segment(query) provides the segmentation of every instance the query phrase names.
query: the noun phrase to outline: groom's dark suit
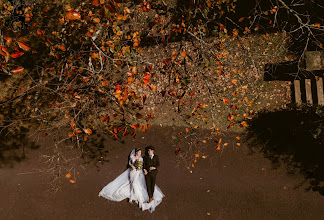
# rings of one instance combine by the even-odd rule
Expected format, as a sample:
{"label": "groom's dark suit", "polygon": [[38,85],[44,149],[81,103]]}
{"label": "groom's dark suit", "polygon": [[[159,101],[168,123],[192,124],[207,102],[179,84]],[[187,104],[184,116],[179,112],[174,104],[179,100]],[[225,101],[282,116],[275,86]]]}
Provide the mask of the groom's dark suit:
{"label": "groom's dark suit", "polygon": [[[160,166],[158,165],[160,165],[158,156],[154,154],[153,158],[151,159],[149,155],[145,155],[143,159],[144,163],[143,165],[143,169],[147,170],[147,175],[145,175],[146,184],[149,197],[149,198],[153,198],[155,184],[156,180],[156,176],[158,172],[157,168]],[[157,169],[151,170],[150,170],[150,167],[154,167]]]}

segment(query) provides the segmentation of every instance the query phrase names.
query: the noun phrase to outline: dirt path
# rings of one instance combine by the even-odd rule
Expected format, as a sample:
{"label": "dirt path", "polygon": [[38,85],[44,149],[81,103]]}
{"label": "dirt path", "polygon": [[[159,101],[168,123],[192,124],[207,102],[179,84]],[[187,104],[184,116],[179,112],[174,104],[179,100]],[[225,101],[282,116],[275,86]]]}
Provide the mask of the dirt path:
{"label": "dirt path", "polygon": [[[317,192],[306,192],[302,189],[292,189],[302,181],[302,177],[297,174],[287,175],[284,167],[273,171],[269,161],[259,154],[248,155],[247,147],[243,144],[239,147],[229,147],[222,152],[214,150],[212,141],[205,143],[207,159],[199,159],[191,173],[182,166],[177,167],[173,143],[171,136],[176,132],[170,128],[153,127],[146,133],[137,135],[136,139],[126,138],[124,144],[114,141],[107,143],[112,149],[107,157],[110,161],[103,164],[98,171],[93,165],[85,165],[86,170],[80,170],[76,183],[72,184],[66,179],[61,192],[57,193],[55,198],[50,197],[47,193],[49,186],[45,184],[44,177],[39,174],[20,174],[32,171],[42,165],[37,158],[43,148],[27,153],[27,159],[11,168],[0,168],[0,213],[1,219],[138,219],[323,219],[324,213],[324,198]],[[126,201],[119,202],[112,202],[97,196],[102,187],[119,175],[125,168],[127,156],[134,147],[144,147],[149,144],[155,145],[161,164],[157,178],[157,184],[166,196],[162,202],[153,213],[139,211],[135,204],[130,204]],[[42,138],[39,143],[42,145],[46,144],[46,139]]]}

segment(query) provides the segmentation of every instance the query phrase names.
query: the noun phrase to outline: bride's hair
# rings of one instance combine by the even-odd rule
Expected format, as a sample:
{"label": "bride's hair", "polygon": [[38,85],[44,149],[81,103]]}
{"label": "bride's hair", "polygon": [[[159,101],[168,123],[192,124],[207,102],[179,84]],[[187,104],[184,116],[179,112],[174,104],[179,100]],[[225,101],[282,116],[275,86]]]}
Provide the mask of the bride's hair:
{"label": "bride's hair", "polygon": [[139,150],[140,152],[141,150],[141,148],[136,148],[135,151],[135,156]]}

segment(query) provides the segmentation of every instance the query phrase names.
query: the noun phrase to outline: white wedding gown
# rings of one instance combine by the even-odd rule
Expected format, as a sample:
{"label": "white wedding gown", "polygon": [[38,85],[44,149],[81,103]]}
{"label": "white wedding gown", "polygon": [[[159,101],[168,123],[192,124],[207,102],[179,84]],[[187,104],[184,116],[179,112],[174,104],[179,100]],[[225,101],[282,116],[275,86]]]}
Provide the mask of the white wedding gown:
{"label": "white wedding gown", "polygon": [[[148,209],[152,213],[155,209],[161,202],[164,196],[160,189],[156,184],[155,187],[153,197],[153,201],[149,203],[146,203],[149,199],[146,186],[145,177],[142,169],[138,170],[132,170],[129,168],[107,185],[100,191],[99,196],[106,198],[106,199],[119,202],[127,198],[131,201],[135,201],[143,211]],[[130,160],[129,163],[133,165],[135,164],[134,156],[130,156]],[[138,160],[143,161],[142,156]]]}

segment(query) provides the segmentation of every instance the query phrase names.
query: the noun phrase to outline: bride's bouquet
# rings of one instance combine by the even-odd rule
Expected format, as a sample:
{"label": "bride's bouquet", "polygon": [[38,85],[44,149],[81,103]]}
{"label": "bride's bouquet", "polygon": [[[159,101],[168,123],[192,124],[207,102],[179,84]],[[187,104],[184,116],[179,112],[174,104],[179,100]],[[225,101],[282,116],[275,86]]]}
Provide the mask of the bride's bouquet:
{"label": "bride's bouquet", "polygon": [[136,160],[134,164],[136,170],[141,170],[143,167],[143,161]]}

